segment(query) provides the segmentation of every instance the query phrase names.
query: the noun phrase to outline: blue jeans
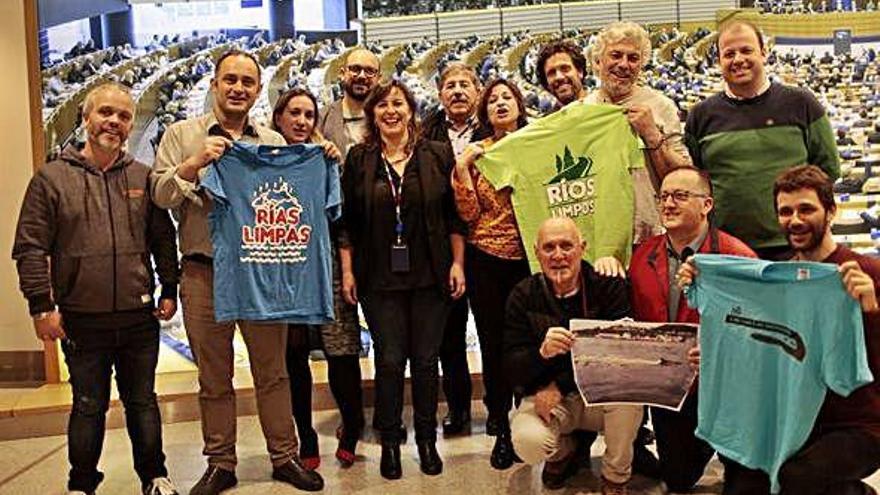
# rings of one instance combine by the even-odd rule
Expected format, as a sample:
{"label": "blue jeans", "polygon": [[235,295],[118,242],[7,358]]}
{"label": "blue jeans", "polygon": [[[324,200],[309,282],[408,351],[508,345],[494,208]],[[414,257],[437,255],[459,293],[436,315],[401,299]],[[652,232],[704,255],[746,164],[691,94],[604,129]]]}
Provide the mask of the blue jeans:
{"label": "blue jeans", "polygon": [[155,373],[158,358],[159,338],[159,322],[155,320],[143,324],[107,331],[91,331],[86,328],[65,327],[68,338],[61,342],[69,372],[73,395],[73,403],[68,426],[68,456],[71,467],[68,484],[68,490],[94,491],[104,477],[97,469],[105,433],[105,418],[109,403],[111,374],[115,368],[117,386],[125,411],[127,429],[132,445],[135,470],[143,483],[149,483],[153,478],[167,476],[161,436],[161,419],[154,391]]}

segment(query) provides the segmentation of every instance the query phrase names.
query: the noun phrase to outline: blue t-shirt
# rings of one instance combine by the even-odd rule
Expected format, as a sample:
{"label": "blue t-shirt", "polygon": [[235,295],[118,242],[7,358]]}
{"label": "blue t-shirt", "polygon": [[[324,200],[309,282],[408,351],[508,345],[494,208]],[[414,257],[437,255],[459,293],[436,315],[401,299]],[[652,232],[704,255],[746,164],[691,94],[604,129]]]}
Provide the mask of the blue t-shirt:
{"label": "blue t-shirt", "polygon": [[701,355],[697,436],[707,441],[721,454],[749,468],[760,469],[769,474],[773,493],[780,491],[777,476],[781,465],[801,448],[810,434],[828,389],[844,396],[873,380],[867,361],[862,316],[858,302],[846,293],[836,264],[802,262],[774,262],[724,255],[698,255],[694,257],[699,274],[688,291],[688,301],[700,314],[700,341]]}
{"label": "blue t-shirt", "polygon": [[267,320],[294,323],[322,324],[333,320],[332,263],[329,222],[340,217],[341,203],[338,163],[326,161],[321,147],[312,145],[276,146],[235,143],[209,171],[200,183],[212,196],[215,205],[209,216],[213,245],[215,318],[219,321],[242,320]]}

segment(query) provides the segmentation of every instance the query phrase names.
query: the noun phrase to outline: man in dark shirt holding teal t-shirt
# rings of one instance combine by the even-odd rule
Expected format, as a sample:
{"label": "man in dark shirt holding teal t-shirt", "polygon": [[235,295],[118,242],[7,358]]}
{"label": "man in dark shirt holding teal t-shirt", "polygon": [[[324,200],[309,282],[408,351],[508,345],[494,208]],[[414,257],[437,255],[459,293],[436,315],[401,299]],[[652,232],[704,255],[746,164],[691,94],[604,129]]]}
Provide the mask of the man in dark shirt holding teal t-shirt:
{"label": "man in dark shirt holding teal t-shirt", "polygon": [[718,227],[747,243],[761,258],[775,260],[789,259],[791,254],[785,238],[779,231],[773,207],[772,189],[774,180],[779,173],[797,164],[808,163],[821,167],[833,181],[839,176],[839,161],[833,132],[824,110],[814,96],[806,90],[772,83],[767,79],[764,69],[767,51],[760,33],[755,26],[747,22],[736,20],[720,27],[718,41],[719,63],[725,82],[725,90],[693,107],[686,125],[686,142],[695,166],[707,170],[712,178],[716,202],[715,219]]}
{"label": "man in dark shirt holding teal t-shirt", "polygon": [[[831,180],[815,166],[797,166],[786,171],[775,181],[773,194],[779,227],[792,249],[792,260],[838,264],[842,286],[861,306],[864,337],[868,366],[875,381],[858,388],[845,397],[828,389],[808,439],[781,467],[778,477],[782,495],[876,495],[876,491],[861,480],[870,476],[880,468],[880,380],[880,310],[876,296],[880,287],[880,261],[871,256],[861,255],[835,243],[831,231],[831,222],[837,212]],[[723,495],[770,495],[770,481],[765,471],[748,468],[729,458],[721,457],[725,467]],[[690,285],[695,275],[692,263],[685,263],[678,274],[680,286]],[[800,395],[805,382],[791,380],[793,393],[782,400],[793,400]],[[772,402],[774,398],[758,396],[755,400]],[[828,357],[833,361],[836,354],[828,352]],[[849,351],[843,350],[836,353],[846,356]],[[712,361],[704,351],[703,360]],[[754,434],[750,429],[742,435]]]}

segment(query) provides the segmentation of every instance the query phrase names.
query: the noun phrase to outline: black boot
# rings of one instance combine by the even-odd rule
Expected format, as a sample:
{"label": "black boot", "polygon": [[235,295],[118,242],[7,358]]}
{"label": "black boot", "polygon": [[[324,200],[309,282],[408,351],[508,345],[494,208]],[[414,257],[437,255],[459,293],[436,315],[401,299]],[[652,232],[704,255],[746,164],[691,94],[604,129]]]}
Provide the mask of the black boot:
{"label": "black boot", "polygon": [[418,455],[419,455],[421,471],[428,475],[439,475],[442,471],[443,463],[436,449],[435,441],[425,441],[423,442],[418,442]]}
{"label": "black boot", "polygon": [[399,443],[382,443],[380,467],[380,472],[383,478],[391,480],[401,479],[402,474],[400,447]]}
{"label": "black boot", "polygon": [[470,429],[470,423],[471,417],[469,409],[460,411],[449,410],[442,422],[444,436],[450,436],[464,433]]}
{"label": "black boot", "polygon": [[505,470],[512,466],[516,458],[516,456],[512,442],[511,437],[509,432],[504,432],[497,435],[494,447],[491,454],[490,463],[493,468],[500,470]]}

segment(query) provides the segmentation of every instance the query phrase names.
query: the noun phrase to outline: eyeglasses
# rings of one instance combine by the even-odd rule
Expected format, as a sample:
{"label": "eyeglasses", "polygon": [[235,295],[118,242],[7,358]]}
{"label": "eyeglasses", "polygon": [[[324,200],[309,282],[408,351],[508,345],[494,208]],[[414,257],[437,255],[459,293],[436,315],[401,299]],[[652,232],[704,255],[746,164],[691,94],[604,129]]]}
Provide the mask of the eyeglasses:
{"label": "eyeglasses", "polygon": [[379,74],[379,70],[375,68],[357,65],[350,65],[345,68],[350,74],[356,75],[362,72],[366,76],[372,78]]}
{"label": "eyeglasses", "polygon": [[698,197],[705,198],[710,196],[708,194],[691,192],[686,190],[675,190],[671,191],[664,191],[654,196],[658,204],[664,203],[667,199],[671,197],[675,203],[683,203],[687,201],[692,197]]}

